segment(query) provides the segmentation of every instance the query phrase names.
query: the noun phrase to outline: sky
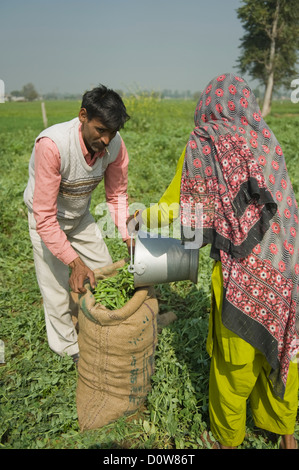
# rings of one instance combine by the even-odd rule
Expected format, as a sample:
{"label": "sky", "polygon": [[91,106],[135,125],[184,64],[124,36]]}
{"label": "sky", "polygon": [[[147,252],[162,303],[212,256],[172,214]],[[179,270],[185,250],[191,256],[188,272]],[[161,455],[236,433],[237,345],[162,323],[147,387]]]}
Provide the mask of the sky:
{"label": "sky", "polygon": [[201,90],[217,74],[234,71],[240,52],[240,39],[245,32],[237,16],[236,9],[242,5],[242,0],[54,0],[0,0],[0,80],[4,81],[6,93],[21,89],[26,83],[33,83],[38,93],[81,93],[101,83],[111,88],[125,92],[145,89],[159,91],[164,89],[195,92]]}

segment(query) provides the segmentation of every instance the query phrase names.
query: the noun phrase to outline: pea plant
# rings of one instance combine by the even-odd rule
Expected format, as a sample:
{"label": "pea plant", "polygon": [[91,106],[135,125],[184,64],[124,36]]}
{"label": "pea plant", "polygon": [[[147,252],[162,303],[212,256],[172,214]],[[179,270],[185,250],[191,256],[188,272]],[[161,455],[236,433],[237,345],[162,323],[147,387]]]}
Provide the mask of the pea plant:
{"label": "pea plant", "polygon": [[[28,164],[34,140],[43,127],[39,103],[3,103],[0,108],[0,147],[1,151],[0,198],[1,231],[0,236],[0,336],[1,344],[0,381],[0,448],[7,449],[88,449],[196,449],[213,448],[215,442],[209,430],[208,400],[209,362],[206,346],[210,309],[210,279],[212,267],[208,246],[200,250],[198,282],[183,281],[155,286],[161,314],[171,311],[175,312],[177,320],[159,332],[155,360],[155,372],[152,378],[152,388],[144,408],[131,417],[123,417],[104,428],[83,433],[79,431],[76,407],[77,371],[71,358],[58,356],[51,352],[47,343],[43,306],[35,275],[32,248],[28,233],[27,211],[23,201],[23,192],[27,184]],[[127,146],[130,158],[129,175],[129,203],[148,205],[158,202],[174,175],[177,161],[193,127],[193,114],[196,103],[189,101],[159,101],[152,99],[128,100],[128,109],[131,119],[121,133]],[[299,179],[298,175],[299,155],[297,132],[299,121],[297,108],[274,102],[273,113],[268,118],[270,125],[283,146],[293,187],[299,200]],[[98,283],[97,301],[102,303],[109,298],[109,308],[119,308],[132,292],[131,278],[125,273],[130,286],[115,278],[109,285],[102,281]],[[49,125],[73,118],[78,112],[78,102],[47,102],[47,113]],[[242,448],[276,448],[278,442],[256,430],[249,413],[247,421],[247,433]],[[105,239],[114,262],[128,257],[127,248],[119,236]],[[96,206],[105,199],[104,186],[99,185],[94,192],[91,203],[91,211],[97,221]],[[299,423],[294,436],[299,437]]]}

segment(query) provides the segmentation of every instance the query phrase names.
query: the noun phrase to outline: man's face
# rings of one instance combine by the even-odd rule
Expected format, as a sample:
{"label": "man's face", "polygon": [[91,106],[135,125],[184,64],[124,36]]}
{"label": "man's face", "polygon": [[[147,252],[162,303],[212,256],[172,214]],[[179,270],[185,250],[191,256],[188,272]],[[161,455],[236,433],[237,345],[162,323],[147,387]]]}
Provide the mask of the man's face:
{"label": "man's face", "polygon": [[117,131],[109,129],[97,118],[89,120],[85,108],[81,108],[79,115],[79,119],[82,124],[81,130],[83,139],[86,146],[89,152],[93,154],[94,153],[102,152],[108,145],[115,136]]}

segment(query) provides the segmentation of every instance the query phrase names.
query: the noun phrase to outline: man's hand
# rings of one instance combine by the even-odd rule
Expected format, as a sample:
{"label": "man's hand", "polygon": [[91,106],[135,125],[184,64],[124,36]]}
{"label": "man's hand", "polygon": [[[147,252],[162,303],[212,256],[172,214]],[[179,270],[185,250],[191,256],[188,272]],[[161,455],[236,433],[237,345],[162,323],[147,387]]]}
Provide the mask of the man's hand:
{"label": "man's hand", "polygon": [[73,292],[83,294],[87,292],[83,285],[86,278],[89,278],[92,289],[94,289],[96,285],[95,277],[93,271],[89,269],[79,257],[78,257],[69,264],[69,266],[72,270],[71,275],[69,281],[70,286]]}

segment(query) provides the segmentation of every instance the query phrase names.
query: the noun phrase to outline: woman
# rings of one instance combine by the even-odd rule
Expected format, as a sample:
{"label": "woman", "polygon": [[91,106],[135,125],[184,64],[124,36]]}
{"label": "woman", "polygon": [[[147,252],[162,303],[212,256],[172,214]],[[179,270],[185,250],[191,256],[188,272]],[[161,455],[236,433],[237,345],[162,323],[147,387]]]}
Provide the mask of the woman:
{"label": "woman", "polygon": [[[299,324],[298,285],[299,270],[298,243],[298,207],[286,168],[283,152],[276,138],[261,116],[260,110],[252,91],[243,79],[231,74],[224,74],[213,79],[202,93],[195,111],[195,127],[178,163],[176,175],[160,202],[179,203],[183,238],[190,241],[197,228],[202,230],[204,244],[211,244],[211,256],[215,261],[212,277],[213,304],[207,346],[211,359],[209,402],[211,429],[221,448],[238,447],[245,437],[246,401],[250,398],[253,417],[257,426],[282,436],[281,448],[295,448],[297,444],[293,436],[298,405],[298,372],[295,360],[299,344],[298,334]],[[135,215],[129,226],[136,228],[136,224],[155,220],[163,225],[171,221],[163,221],[163,213],[156,207]]]}

